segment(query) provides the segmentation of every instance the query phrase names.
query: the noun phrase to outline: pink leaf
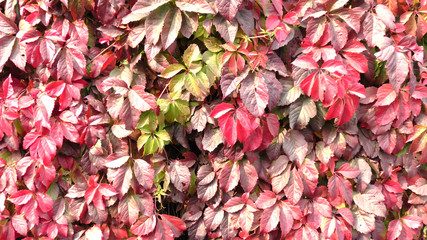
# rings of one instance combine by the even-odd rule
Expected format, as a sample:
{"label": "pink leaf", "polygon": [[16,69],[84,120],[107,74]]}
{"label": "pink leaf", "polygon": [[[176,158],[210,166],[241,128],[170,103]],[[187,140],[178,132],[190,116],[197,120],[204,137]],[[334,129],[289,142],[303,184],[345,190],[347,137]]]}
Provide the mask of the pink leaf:
{"label": "pink leaf", "polygon": [[273,205],[273,206],[264,210],[261,216],[260,225],[261,231],[265,233],[271,232],[277,226],[279,222],[280,216],[280,209],[278,205]]}
{"label": "pink leaf", "polygon": [[157,220],[156,216],[154,216],[148,217],[144,215],[140,217],[137,222],[136,222],[130,227],[130,231],[134,234],[140,236],[148,235],[149,234],[153,232],[156,226],[156,220]]}
{"label": "pink leaf", "polygon": [[12,218],[12,225],[16,232],[18,232],[20,235],[25,236],[27,235],[28,228],[28,224],[26,220],[23,215],[14,215]]}
{"label": "pink leaf", "polygon": [[258,117],[264,114],[264,110],[268,103],[270,97],[268,91],[267,86],[263,77],[260,73],[254,76],[250,75],[243,81],[240,92],[243,103],[249,111],[253,115]]}
{"label": "pink leaf", "polygon": [[128,95],[131,105],[137,109],[141,111],[153,110],[157,107],[156,103],[156,99],[152,94],[145,92],[144,87],[142,86],[136,85],[138,86],[134,86],[129,92]]}
{"label": "pink leaf", "polygon": [[337,173],[339,173],[343,175],[343,176],[347,178],[351,178],[353,179],[357,177],[360,173],[359,169],[355,168],[351,168],[349,163],[344,163],[337,171]]}
{"label": "pink leaf", "polygon": [[220,186],[224,191],[228,192],[234,189],[237,185],[239,181],[240,177],[239,164],[235,163],[227,162],[221,172],[219,176],[219,180]]}
{"label": "pink leaf", "polygon": [[391,85],[392,84],[383,84],[379,89],[378,87],[377,96],[377,102],[374,104],[377,106],[385,106],[389,105],[396,99],[397,95],[396,91],[395,91]]}
{"label": "pink leaf", "polygon": [[236,15],[237,12],[239,8],[243,1],[244,0],[217,0],[217,5],[219,12],[223,17],[229,21],[232,21]]}
{"label": "pink leaf", "polygon": [[10,197],[10,201],[14,204],[19,205],[23,205],[27,203],[32,199],[33,195],[33,194],[31,191],[27,190],[21,190],[15,193]]}
{"label": "pink leaf", "polygon": [[152,188],[154,179],[154,171],[150,164],[149,164],[145,161],[141,159],[135,159],[134,162],[134,170],[135,176],[137,180],[144,189],[148,190]]}
{"label": "pink leaf", "polygon": [[247,161],[244,161],[240,162],[240,181],[241,185],[245,192],[251,192],[256,185],[258,181],[258,175],[256,170],[254,166],[249,163],[251,162]]}

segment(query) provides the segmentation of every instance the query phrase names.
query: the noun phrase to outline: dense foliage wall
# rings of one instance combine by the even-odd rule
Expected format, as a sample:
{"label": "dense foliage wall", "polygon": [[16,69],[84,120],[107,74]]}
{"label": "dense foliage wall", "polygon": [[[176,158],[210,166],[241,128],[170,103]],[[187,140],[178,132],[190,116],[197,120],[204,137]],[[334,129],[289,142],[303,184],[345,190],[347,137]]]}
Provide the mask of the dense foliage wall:
{"label": "dense foliage wall", "polygon": [[427,239],[427,68],[424,53],[427,42],[427,1],[377,0],[321,0],[0,0],[0,188],[0,239],[7,239],[218,239]]}

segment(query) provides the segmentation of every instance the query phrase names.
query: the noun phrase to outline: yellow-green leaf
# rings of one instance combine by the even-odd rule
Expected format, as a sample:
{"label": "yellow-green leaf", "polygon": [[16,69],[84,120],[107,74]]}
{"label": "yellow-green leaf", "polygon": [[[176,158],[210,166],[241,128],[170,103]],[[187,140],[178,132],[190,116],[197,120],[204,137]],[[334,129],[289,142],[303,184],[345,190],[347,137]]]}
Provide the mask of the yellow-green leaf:
{"label": "yellow-green leaf", "polygon": [[151,135],[145,134],[144,134],[140,136],[137,141],[137,146],[138,150],[142,149],[142,148],[146,143],[148,140],[150,136]]}
{"label": "yellow-green leaf", "polygon": [[185,70],[186,70],[185,66],[184,66],[181,64],[171,64],[162,72],[160,76],[164,78],[171,78],[180,72],[180,71]]}
{"label": "yellow-green leaf", "polygon": [[201,56],[199,47],[195,44],[191,44],[185,51],[183,55],[183,58],[184,64],[188,67],[186,68],[190,68],[191,63],[195,61],[198,61],[202,59]]}
{"label": "yellow-green leaf", "polygon": [[182,73],[175,76],[170,80],[169,87],[169,91],[172,92],[181,92],[184,85],[185,77],[186,77],[186,73]]}

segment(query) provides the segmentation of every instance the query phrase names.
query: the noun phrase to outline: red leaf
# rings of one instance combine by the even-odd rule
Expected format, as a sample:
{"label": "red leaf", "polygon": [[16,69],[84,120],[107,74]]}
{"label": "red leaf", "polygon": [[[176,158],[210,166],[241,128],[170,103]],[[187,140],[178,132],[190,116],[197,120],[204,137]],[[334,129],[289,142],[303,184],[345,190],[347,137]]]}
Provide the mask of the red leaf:
{"label": "red leaf", "polygon": [[377,137],[379,147],[383,150],[389,154],[391,154],[395,148],[396,146],[397,137],[396,130],[395,132],[392,128],[391,130],[386,132],[382,134]]}
{"label": "red leaf", "polygon": [[368,13],[365,18],[363,22],[363,34],[367,42],[369,47],[373,47],[382,42],[381,40],[385,34],[386,29],[385,25],[375,13]]}
{"label": "red leaf", "polygon": [[178,238],[182,233],[182,232],[186,230],[186,226],[184,222],[181,219],[174,216],[164,214],[160,214],[161,217],[163,222],[171,229],[174,238]]}
{"label": "red leaf", "polygon": [[248,136],[251,130],[257,127],[254,118],[248,113],[240,108],[234,111],[234,106],[230,104],[226,103],[221,103],[215,107],[210,116],[210,117],[219,118],[218,123],[223,134],[230,145],[234,145],[237,140],[244,142]]}
{"label": "red leaf", "polygon": [[[322,36],[323,36],[326,31],[328,31],[326,27],[326,19],[325,17],[322,17],[318,18],[310,18],[307,23],[307,36],[310,40],[313,43],[317,43]],[[323,15],[326,11],[320,11],[318,13]]]}
{"label": "red leaf", "polygon": [[64,80],[70,83],[73,76],[73,60],[71,54],[70,55],[66,49],[63,50],[62,49],[58,56],[58,65],[57,63],[58,78]]}
{"label": "red leaf", "polygon": [[[246,78],[249,72],[250,68],[248,67],[242,72],[241,72],[239,76],[236,77],[233,73],[229,73],[225,74],[222,75],[220,81],[221,88],[223,95],[223,99],[227,97],[229,95],[235,90],[236,90],[238,85],[242,82],[242,80]],[[223,102],[219,105],[224,104]]]}
{"label": "red leaf", "polygon": [[361,73],[365,73],[368,72],[368,61],[364,55],[359,53],[349,52],[345,52],[341,54],[343,55],[345,59],[347,64],[355,69],[359,72]]}
{"label": "red leaf", "polygon": [[243,151],[245,152],[250,151],[256,150],[261,144],[263,140],[261,128],[259,127],[249,134],[249,136],[245,139]]}
{"label": "red leaf", "polygon": [[222,208],[218,208],[214,209],[211,207],[207,207],[204,212],[204,216],[203,219],[205,223],[207,228],[212,231],[216,230],[218,227],[222,222],[224,218],[225,213],[223,209]]}
{"label": "red leaf", "polygon": [[[401,86],[405,81],[408,75],[409,71],[409,65],[410,61],[405,53],[399,52],[395,50],[395,46],[390,46],[375,54],[378,59],[382,61],[387,61],[386,66],[387,71],[389,78],[390,83],[395,91],[397,92],[400,90]],[[391,50],[392,54],[389,54]]]}
{"label": "red leaf", "polygon": [[40,136],[40,134],[36,132],[29,132],[31,133],[27,133],[24,138],[23,145],[24,149],[28,149],[29,147],[35,143]]}
{"label": "red leaf", "polygon": [[[2,69],[4,65],[9,59],[12,53],[14,44],[16,39],[14,36],[3,36],[5,37],[0,37],[0,55],[1,53],[0,60],[0,69]],[[1,20],[1,15],[0,18]]]}
{"label": "red leaf", "polygon": [[376,119],[375,119],[377,124],[378,124],[381,126],[386,125],[392,122],[396,117],[399,109],[399,105],[398,101],[394,100],[389,106],[382,106],[378,107],[378,109],[375,115]]}
{"label": "red leaf", "polygon": [[347,74],[347,70],[345,65],[340,61],[334,60],[329,60],[323,63],[321,68],[326,70],[332,73],[336,73],[343,74],[343,75]]}
{"label": "red leaf", "polygon": [[295,206],[286,201],[282,201],[280,204],[280,227],[282,232],[281,236],[284,237],[291,231],[294,221],[294,219],[298,220],[302,218],[302,214],[298,206]]}
{"label": "red leaf", "polygon": [[233,111],[235,109],[234,106],[228,103],[222,103],[218,105],[217,105],[211,113],[209,117],[218,118],[222,116],[228,112]]}
{"label": "red leaf", "polygon": [[54,203],[52,199],[49,195],[42,193],[36,193],[36,198],[38,205],[38,206],[42,212],[46,213],[53,209],[53,205]]}
{"label": "red leaf", "polygon": [[197,188],[197,195],[199,199],[203,202],[206,202],[213,198],[216,194],[218,190],[218,185],[217,180],[214,180],[208,184],[204,185],[198,185]]}
{"label": "red leaf", "polygon": [[354,212],[355,219],[355,223],[354,225],[357,231],[361,232],[359,233],[367,234],[375,230],[375,215],[371,214],[369,214],[359,209]]}
{"label": "red leaf", "polygon": [[329,179],[328,184],[328,191],[332,200],[334,201],[340,196],[345,199],[345,200],[350,206],[353,201],[353,192],[351,183],[347,180],[338,175],[334,175]]}
{"label": "red leaf", "polygon": [[422,225],[422,219],[418,216],[412,215],[408,215],[402,218],[402,222],[408,227],[413,229],[417,229],[421,227]]}
{"label": "red leaf", "polygon": [[66,84],[62,81],[57,81],[49,83],[46,87],[46,92],[49,96],[54,97],[59,97],[63,92],[66,86]]}
{"label": "red leaf", "polygon": [[129,156],[127,153],[122,152],[118,152],[110,155],[106,158],[106,161],[105,166],[109,168],[118,168],[120,167],[128,161],[130,157]]}
{"label": "red leaf", "polygon": [[[233,19],[231,22],[227,20],[220,15],[216,15],[213,20],[213,23],[216,29],[223,39],[228,43],[233,43],[236,37],[238,29],[238,23],[236,19]],[[195,1],[199,1],[201,0],[197,0]],[[196,0],[191,0],[194,1]]]}
{"label": "red leaf", "polygon": [[371,185],[369,185],[365,191],[364,193],[356,193],[353,197],[354,201],[357,205],[359,208],[368,213],[375,214],[376,216],[385,217],[386,215],[387,210],[383,200],[385,200],[383,195],[378,187]]}
{"label": "red leaf", "polygon": [[395,30],[396,26],[395,21],[395,17],[388,7],[382,4],[378,4],[375,8],[376,12],[381,18],[382,22],[389,28],[392,30]]}
{"label": "red leaf", "polygon": [[301,56],[293,61],[292,64],[300,68],[310,70],[315,70],[319,68],[319,66],[316,61],[315,62],[311,56]]}
{"label": "red leaf", "polygon": [[273,192],[267,190],[259,195],[255,203],[257,207],[261,209],[265,209],[269,208],[275,204],[277,200],[276,198],[276,194]]}

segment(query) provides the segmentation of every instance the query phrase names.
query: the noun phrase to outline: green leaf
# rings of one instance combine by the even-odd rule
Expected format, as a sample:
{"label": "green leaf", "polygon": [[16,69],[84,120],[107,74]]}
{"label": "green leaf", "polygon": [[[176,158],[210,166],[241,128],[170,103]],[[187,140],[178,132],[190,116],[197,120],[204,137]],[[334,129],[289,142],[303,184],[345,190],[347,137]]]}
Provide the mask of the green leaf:
{"label": "green leaf", "polygon": [[195,170],[191,171],[191,177],[190,184],[188,192],[188,195],[191,196],[195,194],[197,187],[196,183],[197,179],[197,177],[195,173]]}
{"label": "green leaf", "polygon": [[202,59],[198,45],[194,44],[191,44],[185,51],[183,55],[183,59],[184,63],[187,67],[188,68],[190,68],[192,62],[198,61]]}
{"label": "green leaf", "polygon": [[151,136],[147,139],[147,140],[144,146],[144,150],[143,155],[144,155],[152,154],[158,151],[159,147],[159,141],[157,137]]}
{"label": "green leaf", "polygon": [[47,194],[53,199],[51,200],[55,201],[58,197],[58,195],[59,191],[58,186],[56,181],[55,181],[54,182],[53,181],[47,190],[46,193]]}
{"label": "green leaf", "polygon": [[170,99],[158,99],[157,101],[157,105],[159,106],[161,111],[164,113],[168,112],[169,110],[170,105],[171,101]]}
{"label": "green leaf", "polygon": [[146,111],[141,114],[140,119],[136,127],[138,129],[140,129],[146,126],[152,131],[155,131],[157,128],[159,120],[160,117],[161,119],[161,116],[157,116],[155,112],[153,111]]}
{"label": "green leaf", "polygon": [[189,110],[188,102],[183,100],[178,99],[178,100],[173,101],[169,110],[165,115],[166,118],[169,122],[176,121],[182,124],[185,124],[187,118],[190,113],[190,108]]}
{"label": "green leaf", "polygon": [[208,69],[217,77],[221,76],[222,68],[222,55],[224,54],[214,53],[209,51],[205,51],[203,54],[203,60],[206,64]]}

